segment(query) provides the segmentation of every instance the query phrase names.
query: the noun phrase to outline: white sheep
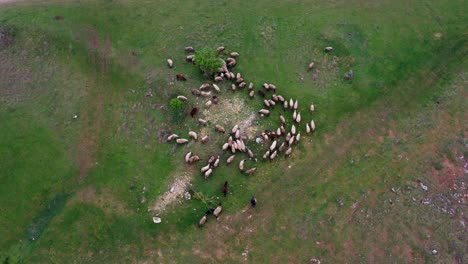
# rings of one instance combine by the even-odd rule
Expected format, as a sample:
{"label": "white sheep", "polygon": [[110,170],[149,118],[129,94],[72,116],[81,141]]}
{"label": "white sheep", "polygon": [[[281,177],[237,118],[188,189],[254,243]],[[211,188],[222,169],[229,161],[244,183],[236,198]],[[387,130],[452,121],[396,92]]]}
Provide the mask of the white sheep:
{"label": "white sheep", "polygon": [[218,208],[217,206],[213,212],[213,215],[217,218],[218,218],[223,209],[221,205],[218,206]]}
{"label": "white sheep", "polygon": [[231,90],[234,91],[236,90],[236,85],[235,84],[231,84]]}
{"label": "white sheep", "polygon": [[171,141],[171,140],[179,138],[180,137],[176,134],[171,134],[171,135],[167,137],[167,141]]}
{"label": "white sheep", "polygon": [[283,134],[285,134],[286,130],[284,126],[282,124],[280,127],[282,135]]}
{"label": "white sheep", "polygon": [[261,114],[267,115],[271,112],[270,111],[266,109],[263,109],[259,110],[260,115]]}
{"label": "white sheep", "polygon": [[238,88],[243,88],[247,85],[246,84],[245,82],[241,82],[238,86],[240,87]]}
{"label": "white sheep", "polygon": [[193,47],[191,46],[187,46],[186,48],[185,46],[185,51],[188,52],[194,52],[195,51]]}
{"label": "white sheep", "polygon": [[312,70],[314,66],[314,62],[310,62],[308,66],[308,69],[311,70]]}
{"label": "white sheep", "polygon": [[292,150],[292,148],[290,147],[286,150],[285,155],[285,156],[289,156],[291,154]]}
{"label": "white sheep", "polygon": [[310,107],[310,112],[314,112],[315,109],[314,104],[311,104]]}
{"label": "white sheep", "polygon": [[300,135],[301,136],[299,132],[296,136],[296,140],[295,138],[296,143],[298,143],[300,139]]}
{"label": "white sheep", "polygon": [[204,175],[206,180],[212,173],[213,171],[211,168],[207,170]]}
{"label": "white sheep", "polygon": [[178,98],[176,99],[178,99],[182,101],[187,101],[188,98],[184,96],[180,95],[176,97]]}
{"label": "white sheep", "polygon": [[254,84],[251,82],[250,81],[248,88],[250,90],[252,90],[254,88]]}
{"label": "white sheep", "polygon": [[247,149],[248,155],[250,158],[254,158],[254,153],[249,149]]}
{"label": "white sheep", "polygon": [[229,146],[229,143],[224,143],[222,147],[222,150],[227,150]]}
{"label": "white sheep", "polygon": [[277,96],[279,101],[282,102],[286,101],[285,100],[283,96],[281,95],[279,95]]}
{"label": "white sheep", "polygon": [[270,152],[268,149],[263,156],[263,159],[267,159],[269,157],[270,153]]}
{"label": "white sheep", "polygon": [[215,168],[218,167],[218,166],[220,162],[220,158],[218,155],[216,159],[213,164],[213,165]]}
{"label": "white sheep", "polygon": [[270,84],[268,85],[269,89],[271,89],[275,91],[276,90],[276,86],[274,84]]}
{"label": "white sheep", "polygon": [[210,164],[207,165],[201,168],[201,172],[204,173],[210,169]]}
{"label": "white sheep", "polygon": [[204,215],[199,221],[199,227],[202,227],[207,221],[207,215]]}
{"label": "white sheep", "polygon": [[311,131],[315,131],[316,128],[314,120],[311,120],[310,124],[311,128]]}
{"label": "white sheep", "polygon": [[254,90],[251,90],[249,93],[249,97],[254,97]]}
{"label": "white sheep", "polygon": [[276,107],[276,104],[274,100],[269,99],[268,101],[269,101],[270,106],[274,107],[275,105]]}
{"label": "white sheep", "polygon": [[268,100],[264,100],[264,104],[266,107],[270,107],[270,104]]}
{"label": "white sheep", "polygon": [[292,109],[294,106],[294,102],[292,98],[291,97],[289,101],[289,105]]}
{"label": "white sheep", "polygon": [[194,162],[201,160],[200,159],[200,157],[196,155],[193,155],[195,156],[191,156],[189,159],[189,162],[187,163],[192,164]]}
{"label": "white sheep", "polygon": [[273,93],[272,98],[275,102],[278,102],[279,100],[277,95],[275,93],[274,95]]}
{"label": "white sheep", "polygon": [[200,94],[205,97],[210,97],[211,95],[211,91],[208,92],[202,91],[201,90]]}
{"label": "white sheep", "polygon": [[295,125],[292,125],[291,130],[291,132],[294,136],[296,133],[296,129]]}
{"label": "white sheep", "polygon": [[207,142],[209,138],[208,135],[204,135],[203,137],[202,135],[201,142],[203,144]]}
{"label": "white sheep", "polygon": [[280,120],[283,125],[284,123],[285,125],[286,121],[283,115],[280,115]]}
{"label": "white sheep", "polygon": [[286,146],[286,142],[283,142],[278,149],[279,152],[282,152]]}
{"label": "white sheep", "polygon": [[284,105],[283,103],[284,109],[288,109],[289,108],[288,103],[287,101],[284,101]]}
{"label": "white sheep", "polygon": [[207,108],[210,108],[212,106],[212,102],[213,101],[209,100],[205,103],[205,107]]}
{"label": "white sheep", "polygon": [[330,47],[325,47],[324,51],[325,49],[325,52],[331,52],[333,49],[333,47],[329,46]]}
{"label": "white sheep", "polygon": [[297,115],[297,114],[296,110],[294,110],[293,115],[292,117],[295,122]]}
{"label": "white sheep", "polygon": [[272,144],[269,149],[271,150],[269,151],[273,151],[276,147],[277,143],[276,139]]}
{"label": "white sheep", "polygon": [[206,126],[208,122],[209,121],[199,118],[198,121],[201,125]]}
{"label": "white sheep", "polygon": [[291,146],[294,142],[295,138],[293,135],[289,140],[288,144]]}
{"label": "white sheep", "polygon": [[189,140],[181,138],[177,138],[179,139],[176,139],[176,143],[179,144],[184,144],[189,142]]}
{"label": "white sheep", "polygon": [[230,55],[232,57],[238,57],[239,55],[239,53],[237,52],[231,52]]}
{"label": "white sheep", "polygon": [[244,164],[246,160],[244,159],[240,161],[239,165],[239,169],[242,173],[244,170]]}
{"label": "white sheep", "polygon": [[219,125],[215,125],[215,129],[216,131],[221,133],[225,133],[225,131],[224,127],[223,127]]}
{"label": "white sheep", "polygon": [[193,131],[189,131],[188,135],[194,139],[195,140],[199,139],[198,138],[197,133]]}
{"label": "white sheep", "polygon": [[214,81],[218,83],[218,82],[222,82],[223,80],[223,76],[216,76],[214,79]]}
{"label": "white sheep", "polygon": [[299,112],[296,117],[296,122],[299,123],[301,122],[301,116],[300,112]]}
{"label": "white sheep", "polygon": [[219,46],[216,50],[218,51],[216,52],[221,52],[225,50],[225,47],[223,46]]}
{"label": "white sheep", "polygon": [[271,154],[270,159],[271,160],[273,160],[277,155],[277,151],[276,150]]}
{"label": "white sheep", "polygon": [[169,68],[172,68],[174,64],[173,63],[172,59],[167,59],[167,63]]}
{"label": "white sheep", "polygon": [[308,123],[306,123],[306,133],[310,133],[311,131],[311,129]]}
{"label": "white sheep", "polygon": [[279,128],[278,127],[276,132],[277,136],[281,136],[281,129]]}
{"label": "white sheep", "polygon": [[297,110],[298,108],[298,100],[296,100],[294,104],[294,110]]}
{"label": "white sheep", "polygon": [[227,161],[226,159],[227,164],[228,164],[232,163],[233,159],[234,161],[235,155],[230,155],[232,156],[228,157]]}
{"label": "white sheep", "polygon": [[264,82],[263,87],[268,90],[269,88],[269,86],[266,82],[265,84]]}
{"label": "white sheep", "polygon": [[185,162],[188,163],[190,158],[192,154],[192,152],[188,152],[185,156]]}
{"label": "white sheep", "polygon": [[209,89],[210,85],[208,83],[204,83],[198,88],[201,90]]}

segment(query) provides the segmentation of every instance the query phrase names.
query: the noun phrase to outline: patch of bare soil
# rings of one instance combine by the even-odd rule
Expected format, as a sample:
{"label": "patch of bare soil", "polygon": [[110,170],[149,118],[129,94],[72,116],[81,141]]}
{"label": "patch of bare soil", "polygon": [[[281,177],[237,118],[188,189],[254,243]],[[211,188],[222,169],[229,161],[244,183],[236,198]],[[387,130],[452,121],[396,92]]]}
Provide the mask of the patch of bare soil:
{"label": "patch of bare soil", "polygon": [[153,206],[148,209],[148,211],[154,211],[157,215],[161,213],[165,210],[167,206],[179,200],[183,199],[184,194],[188,187],[193,175],[188,172],[186,172],[178,177],[176,177],[174,181],[169,188],[169,190],[162,195],[158,199]]}
{"label": "patch of bare soil", "polygon": [[95,187],[86,187],[77,193],[69,202],[71,204],[78,202],[86,203],[91,204],[101,209],[109,214],[128,215],[134,213],[130,209],[126,207],[123,203],[119,201],[112,195],[111,191],[107,189],[102,189],[98,194]]}

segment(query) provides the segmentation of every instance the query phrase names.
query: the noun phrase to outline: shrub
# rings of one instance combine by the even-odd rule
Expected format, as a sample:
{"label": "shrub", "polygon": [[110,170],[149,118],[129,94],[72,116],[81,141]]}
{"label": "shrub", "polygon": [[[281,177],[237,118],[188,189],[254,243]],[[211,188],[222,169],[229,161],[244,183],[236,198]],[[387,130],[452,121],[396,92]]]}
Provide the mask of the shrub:
{"label": "shrub", "polygon": [[195,63],[201,70],[205,72],[205,74],[210,75],[216,72],[218,72],[218,69],[222,67],[224,63],[222,59],[219,58],[217,51],[213,49],[203,48],[204,49],[197,50],[195,54]]}
{"label": "shrub", "polygon": [[184,107],[184,103],[180,100],[176,98],[172,98],[169,103],[169,107],[172,112],[173,121],[177,123],[177,122],[181,121],[182,116],[183,118]]}

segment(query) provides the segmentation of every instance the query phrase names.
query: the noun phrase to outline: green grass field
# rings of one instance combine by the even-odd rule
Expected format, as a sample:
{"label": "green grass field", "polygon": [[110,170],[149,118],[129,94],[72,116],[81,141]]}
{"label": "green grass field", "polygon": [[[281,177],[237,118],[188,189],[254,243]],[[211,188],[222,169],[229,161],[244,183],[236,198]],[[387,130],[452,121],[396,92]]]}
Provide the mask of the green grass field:
{"label": "green grass field", "polygon": [[[327,263],[466,263],[468,259],[467,88],[467,4],[463,1],[226,1],[23,1],[0,4],[0,27],[8,26],[12,41],[0,40],[0,262],[5,263],[206,263],[316,263],[312,259]],[[172,132],[181,134],[200,129],[190,115],[175,122],[168,107],[169,100],[179,94],[191,96],[189,88],[197,88],[208,79],[197,69],[184,61],[186,46],[215,48],[221,45],[241,53],[235,70],[258,87],[265,82],[274,83],[286,98],[299,98],[303,120],[315,119],[318,131],[303,138],[290,157],[247,164],[259,168],[251,177],[241,175],[236,167],[223,164],[207,181],[198,173],[202,163],[189,168],[183,161],[184,154],[193,148],[206,158],[219,148],[223,135],[213,135],[212,142],[203,148],[196,144],[177,146],[159,140],[162,134]],[[205,203],[197,199],[172,203],[160,216],[164,222],[154,225],[149,210],[176,178],[191,172],[193,188],[214,204],[222,200],[224,210],[218,222],[211,218],[202,229],[196,225],[207,208]],[[232,95],[226,91],[222,96],[244,104],[242,111],[226,121],[226,128],[261,108],[261,99],[249,99],[245,90]],[[278,108],[269,118],[257,120],[255,124],[265,129],[276,129],[277,117],[284,112]],[[230,183],[230,195],[222,198],[221,187],[227,179]],[[342,76],[351,69],[356,74],[353,80],[345,81]],[[250,209],[249,199],[254,193],[259,207]],[[173,81],[177,72],[189,79],[185,82]],[[176,61],[173,70],[166,66],[167,57]],[[306,71],[310,60],[315,61],[315,71]],[[307,110],[311,101],[317,106],[313,115]],[[324,53],[325,46],[333,46],[333,53]]]}

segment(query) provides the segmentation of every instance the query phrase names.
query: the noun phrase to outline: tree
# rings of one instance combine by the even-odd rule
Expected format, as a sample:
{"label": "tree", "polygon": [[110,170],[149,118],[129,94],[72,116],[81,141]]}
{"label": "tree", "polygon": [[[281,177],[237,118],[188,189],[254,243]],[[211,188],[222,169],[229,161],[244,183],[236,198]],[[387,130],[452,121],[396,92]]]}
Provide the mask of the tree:
{"label": "tree", "polygon": [[195,54],[195,63],[201,70],[205,72],[205,74],[210,75],[214,73],[219,71],[218,69],[222,67],[224,63],[224,61],[220,58],[219,57],[217,51],[213,49],[203,48],[201,49],[196,51]]}

